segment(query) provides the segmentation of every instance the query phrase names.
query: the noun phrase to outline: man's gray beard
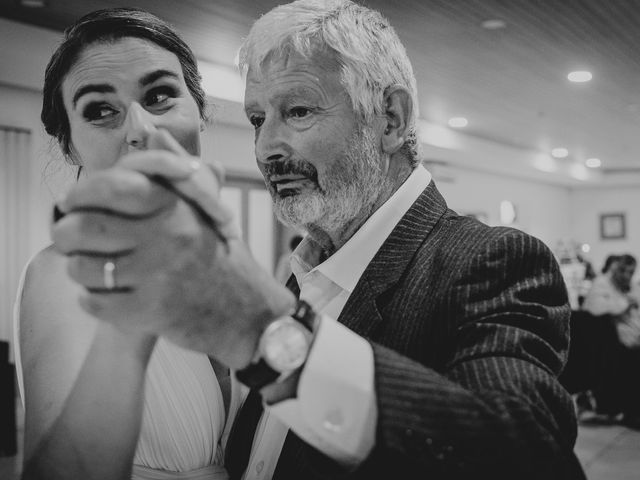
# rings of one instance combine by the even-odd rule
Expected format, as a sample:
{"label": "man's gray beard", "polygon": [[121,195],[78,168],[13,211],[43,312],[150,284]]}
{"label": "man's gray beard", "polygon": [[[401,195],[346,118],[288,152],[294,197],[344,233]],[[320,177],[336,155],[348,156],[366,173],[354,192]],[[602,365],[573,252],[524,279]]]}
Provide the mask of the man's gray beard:
{"label": "man's gray beard", "polygon": [[365,211],[367,218],[377,199],[388,187],[389,181],[382,170],[383,154],[377,147],[373,129],[364,126],[355,134],[345,155],[343,161],[337,162],[318,179],[321,189],[282,198],[276,195],[274,203],[274,211],[280,221],[296,229],[308,231],[312,228],[327,232],[338,232],[343,230],[357,217]]}

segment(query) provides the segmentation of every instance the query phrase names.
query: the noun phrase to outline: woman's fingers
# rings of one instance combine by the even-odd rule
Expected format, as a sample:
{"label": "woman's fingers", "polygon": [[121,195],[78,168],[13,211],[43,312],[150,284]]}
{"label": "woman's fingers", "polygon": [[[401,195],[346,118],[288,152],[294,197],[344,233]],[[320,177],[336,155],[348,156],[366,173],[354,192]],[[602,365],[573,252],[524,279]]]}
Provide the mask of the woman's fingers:
{"label": "woman's fingers", "polygon": [[176,199],[155,183],[146,175],[133,170],[116,167],[93,173],[73,188],[59,205],[60,211],[67,213],[79,210],[94,210],[107,212],[125,217],[144,217],[153,215],[175,203]]}
{"label": "woman's fingers", "polygon": [[233,217],[230,211],[219,201],[219,193],[224,176],[223,166],[216,162],[201,163],[199,159],[190,155],[167,131],[161,129],[151,133],[147,144],[150,150],[135,152],[126,155],[120,159],[117,166],[135,170],[148,176],[155,182],[172,191],[188,203],[194,208],[212,219],[218,229],[226,238],[238,236],[237,228],[233,227]]}
{"label": "woman's fingers", "polygon": [[201,168],[201,161],[196,157],[183,157],[167,150],[147,150],[133,152],[122,157],[117,164],[118,167],[134,170],[149,176],[157,175],[162,176],[172,181],[188,179],[195,171]]}
{"label": "woman's fingers", "polygon": [[133,251],[139,247],[139,240],[136,234],[138,221],[132,219],[128,219],[118,215],[96,211],[76,211],[66,215],[52,226],[51,235],[57,249],[62,253],[66,255],[85,254],[91,256],[101,257],[115,256],[125,252]]}

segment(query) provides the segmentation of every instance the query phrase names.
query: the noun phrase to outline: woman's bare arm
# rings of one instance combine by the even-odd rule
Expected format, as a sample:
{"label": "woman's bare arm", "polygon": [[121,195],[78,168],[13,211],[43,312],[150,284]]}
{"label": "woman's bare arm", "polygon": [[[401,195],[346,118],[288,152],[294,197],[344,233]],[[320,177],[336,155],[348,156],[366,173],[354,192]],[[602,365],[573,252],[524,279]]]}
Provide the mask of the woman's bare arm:
{"label": "woman's bare arm", "polygon": [[66,259],[49,249],[37,256],[27,270],[20,311],[20,343],[24,372],[26,417],[25,422],[25,454],[24,479],[68,479],[72,478],[95,479],[128,479],[140,429],[146,367],[155,343],[155,337],[126,334],[96,320],[78,307],[77,298],[81,291],[66,275]]}

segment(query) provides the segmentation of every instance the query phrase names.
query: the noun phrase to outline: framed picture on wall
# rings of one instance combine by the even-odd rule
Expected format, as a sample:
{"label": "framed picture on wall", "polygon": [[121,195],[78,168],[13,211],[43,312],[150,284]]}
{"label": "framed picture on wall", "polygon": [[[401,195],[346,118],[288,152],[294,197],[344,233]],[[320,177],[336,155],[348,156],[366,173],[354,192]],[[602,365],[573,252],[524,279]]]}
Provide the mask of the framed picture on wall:
{"label": "framed picture on wall", "polygon": [[624,239],[626,235],[625,213],[608,213],[600,215],[600,233],[601,239]]}

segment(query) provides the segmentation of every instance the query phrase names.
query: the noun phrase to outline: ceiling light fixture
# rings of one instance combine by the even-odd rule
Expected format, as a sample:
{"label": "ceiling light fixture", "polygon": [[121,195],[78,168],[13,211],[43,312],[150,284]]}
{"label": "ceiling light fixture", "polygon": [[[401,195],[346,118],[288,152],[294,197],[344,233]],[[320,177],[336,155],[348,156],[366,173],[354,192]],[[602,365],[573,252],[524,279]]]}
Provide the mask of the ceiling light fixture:
{"label": "ceiling light fixture", "polygon": [[29,8],[42,8],[46,6],[46,1],[44,0],[20,0],[20,2],[21,6]]}
{"label": "ceiling light fixture", "polygon": [[551,155],[555,158],[565,158],[569,155],[569,151],[565,148],[563,147],[559,147],[551,150]]}
{"label": "ceiling light fixture", "polygon": [[590,168],[597,168],[601,167],[602,163],[600,159],[596,158],[590,158],[585,161],[585,165]]}
{"label": "ceiling light fixture", "polygon": [[463,128],[467,126],[468,124],[468,120],[464,117],[454,117],[449,119],[448,124],[450,127],[457,128]]}
{"label": "ceiling light fixture", "polygon": [[588,82],[592,79],[592,75],[591,72],[587,71],[571,71],[567,76],[568,80],[575,83],[581,83]]}
{"label": "ceiling light fixture", "polygon": [[482,27],[489,30],[496,30],[501,29],[506,27],[506,22],[500,19],[489,19],[482,22]]}

